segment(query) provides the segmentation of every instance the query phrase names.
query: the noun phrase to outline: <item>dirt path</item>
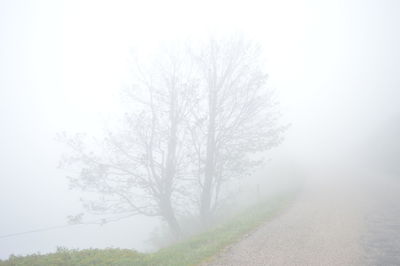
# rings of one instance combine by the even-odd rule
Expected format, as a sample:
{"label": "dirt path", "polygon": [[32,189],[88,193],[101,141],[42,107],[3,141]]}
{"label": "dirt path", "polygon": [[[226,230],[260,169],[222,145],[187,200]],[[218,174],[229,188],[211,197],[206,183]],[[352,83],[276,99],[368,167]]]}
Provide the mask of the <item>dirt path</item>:
{"label": "dirt path", "polygon": [[205,265],[213,266],[220,265],[348,265],[363,265],[363,250],[361,238],[363,227],[363,213],[358,194],[353,184],[336,180],[332,177],[331,181],[314,179],[308,182],[299,198],[288,210],[272,221],[262,226],[239,242],[229,247],[212,261]]}

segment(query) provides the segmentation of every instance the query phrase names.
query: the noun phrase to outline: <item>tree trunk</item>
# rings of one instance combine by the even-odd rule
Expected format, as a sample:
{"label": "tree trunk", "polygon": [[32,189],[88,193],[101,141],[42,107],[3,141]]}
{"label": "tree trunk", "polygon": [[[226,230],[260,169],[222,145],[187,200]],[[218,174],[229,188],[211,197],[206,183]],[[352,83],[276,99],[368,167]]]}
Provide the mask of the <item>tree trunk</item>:
{"label": "tree trunk", "polygon": [[166,197],[164,198],[163,198],[161,203],[162,207],[162,215],[165,220],[167,223],[171,232],[175,238],[176,240],[180,239],[182,235],[181,228],[177,220],[174,212],[172,207],[170,198]]}
{"label": "tree trunk", "polygon": [[215,159],[216,147],[215,138],[216,116],[216,105],[217,99],[215,90],[210,89],[209,96],[209,122],[207,132],[207,140],[206,159],[205,166],[204,181],[201,198],[201,204],[200,215],[204,226],[208,226],[210,222],[211,214],[211,207],[212,191],[213,187],[212,185],[215,173]]}
{"label": "tree trunk", "polygon": [[176,170],[176,154],[178,122],[176,110],[176,92],[173,87],[170,92],[170,108],[169,112],[170,128],[168,144],[167,151],[167,155],[165,167],[164,186],[163,190],[164,196],[160,199],[164,202],[161,202],[162,209],[163,215],[167,222],[172,232],[178,240],[181,236],[181,229],[176,217],[175,212],[172,205],[171,198],[171,194],[173,183],[173,179],[175,178]]}

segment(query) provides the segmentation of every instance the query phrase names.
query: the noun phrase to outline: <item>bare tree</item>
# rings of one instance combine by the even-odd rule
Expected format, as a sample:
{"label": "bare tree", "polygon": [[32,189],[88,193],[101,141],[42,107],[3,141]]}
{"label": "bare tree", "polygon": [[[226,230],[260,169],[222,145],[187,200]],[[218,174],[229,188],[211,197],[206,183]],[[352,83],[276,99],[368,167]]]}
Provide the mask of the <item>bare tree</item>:
{"label": "bare tree", "polygon": [[95,214],[132,215],[160,216],[165,220],[176,237],[181,236],[181,230],[177,218],[177,212],[184,212],[187,205],[183,201],[185,171],[187,164],[185,140],[186,132],[183,128],[183,122],[189,114],[193,92],[197,83],[192,77],[191,68],[181,51],[170,49],[157,58],[152,65],[146,67],[142,64],[136,64],[135,85],[126,90],[126,98],[133,110],[125,114],[123,126],[120,130],[108,130],[107,135],[102,141],[97,143],[96,147],[102,147],[96,152],[87,148],[81,135],[73,138],[63,137],[63,141],[73,150],[73,154],[63,159],[63,163],[69,166],[75,165],[79,171],[78,175],[70,178],[72,187],[80,189],[86,192],[93,192],[96,197],[85,201],[85,206],[88,211]]}
{"label": "bare tree", "polygon": [[72,186],[87,192],[93,192],[95,196],[85,202],[88,211],[99,214],[160,216],[166,221],[174,235],[178,237],[183,233],[177,218],[181,215],[198,213],[206,226],[223,199],[227,182],[236,178],[246,176],[258,165],[263,162],[262,157],[263,152],[280,143],[284,127],[278,125],[278,118],[272,93],[266,87],[266,76],[261,64],[260,51],[255,45],[240,38],[231,38],[220,41],[211,39],[206,45],[181,49],[179,45],[161,53],[151,65],[136,64],[135,85],[126,91],[126,100],[133,109],[124,116],[122,129],[107,130],[107,136],[95,146],[100,148],[96,152],[86,146],[81,137],[70,138],[64,137],[64,142],[71,147],[74,153],[63,161],[70,166],[75,165],[79,171],[78,175],[70,178]]}
{"label": "bare tree", "polygon": [[276,109],[273,94],[266,86],[267,76],[261,64],[260,49],[254,44],[238,36],[222,40],[211,39],[206,45],[192,53],[198,67],[201,82],[197,94],[199,98],[192,110],[192,122],[190,128],[194,150],[192,158],[195,163],[195,170],[200,191],[199,201],[200,209],[200,215],[204,223],[208,224],[210,218],[218,206],[225,183],[232,179],[245,176],[263,161],[261,156],[263,152],[279,144],[285,127],[277,125],[279,115]]}

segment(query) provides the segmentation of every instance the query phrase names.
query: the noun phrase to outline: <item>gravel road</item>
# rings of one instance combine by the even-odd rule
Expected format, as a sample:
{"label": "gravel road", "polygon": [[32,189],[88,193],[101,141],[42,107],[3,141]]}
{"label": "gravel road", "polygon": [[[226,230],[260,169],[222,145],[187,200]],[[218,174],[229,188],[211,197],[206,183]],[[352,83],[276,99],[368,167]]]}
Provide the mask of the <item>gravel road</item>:
{"label": "gravel road", "polygon": [[400,180],[394,177],[376,179],[368,188],[368,207],[365,216],[365,223],[366,229],[364,232],[362,240],[365,251],[365,265],[378,265],[391,266],[400,265]]}
{"label": "gravel road", "polygon": [[364,208],[361,202],[361,194],[355,189],[355,185],[343,180],[314,178],[307,182],[303,191],[296,202],[283,213],[271,221],[260,227],[237,243],[227,248],[219,255],[204,265],[214,266],[219,265],[312,265],[364,265],[365,256],[362,238],[364,230]]}

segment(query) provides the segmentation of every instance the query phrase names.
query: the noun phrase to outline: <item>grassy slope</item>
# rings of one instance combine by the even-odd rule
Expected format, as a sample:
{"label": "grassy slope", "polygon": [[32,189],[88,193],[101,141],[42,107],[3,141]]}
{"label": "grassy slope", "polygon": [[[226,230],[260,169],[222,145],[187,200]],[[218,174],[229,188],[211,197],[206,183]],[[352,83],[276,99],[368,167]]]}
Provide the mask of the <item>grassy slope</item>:
{"label": "grassy slope", "polygon": [[45,255],[38,255],[38,254],[21,257],[12,257],[6,261],[0,261],[0,266],[51,266],[57,266],[78,265],[87,266],[91,265],[102,266],[110,265],[121,266],[133,265],[144,266],[154,265],[167,266],[180,266],[195,265],[205,261],[217,254],[225,247],[237,241],[246,234],[253,230],[276,215],[287,207],[294,199],[296,193],[289,193],[261,203],[257,204],[241,213],[228,222],[221,225],[207,232],[197,235],[179,243],[150,254],[139,253],[133,250],[121,249],[100,249],[76,250],[58,249],[56,253]]}

